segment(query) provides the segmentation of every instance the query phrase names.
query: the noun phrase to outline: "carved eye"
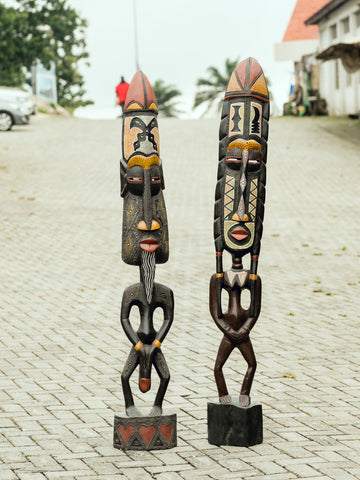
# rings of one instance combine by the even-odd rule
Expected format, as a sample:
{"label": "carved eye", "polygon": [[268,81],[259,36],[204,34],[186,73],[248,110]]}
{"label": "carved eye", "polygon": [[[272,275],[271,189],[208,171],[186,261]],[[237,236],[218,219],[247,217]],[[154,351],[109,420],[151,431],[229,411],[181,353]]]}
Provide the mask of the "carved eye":
{"label": "carved eye", "polygon": [[127,179],[128,183],[139,184],[141,184],[143,182],[143,178],[141,177],[127,177]]}
{"label": "carved eye", "polygon": [[143,193],[143,187],[144,179],[140,168],[141,167],[135,166],[131,168],[130,168],[127,175],[126,179],[129,192],[135,195],[142,195]]}
{"label": "carved eye", "polygon": [[229,168],[233,170],[239,170],[242,164],[242,157],[240,156],[227,156],[226,159],[226,163]]}
{"label": "carved eye", "polygon": [[242,153],[241,149],[237,148],[232,148],[227,152],[226,159],[226,163],[228,167],[235,170],[240,169],[240,168],[242,164]]}
{"label": "carved eye", "polygon": [[250,159],[249,161],[248,159],[248,164],[251,165],[257,166],[260,165],[261,161],[260,159]]}
{"label": "carved eye", "polygon": [[151,194],[154,195],[158,194],[161,188],[161,174],[160,169],[158,166],[154,165],[151,167],[150,178],[150,182]]}
{"label": "carved eye", "polygon": [[260,152],[257,150],[251,150],[249,153],[248,166],[249,170],[256,171],[259,167],[261,163],[261,152]]}

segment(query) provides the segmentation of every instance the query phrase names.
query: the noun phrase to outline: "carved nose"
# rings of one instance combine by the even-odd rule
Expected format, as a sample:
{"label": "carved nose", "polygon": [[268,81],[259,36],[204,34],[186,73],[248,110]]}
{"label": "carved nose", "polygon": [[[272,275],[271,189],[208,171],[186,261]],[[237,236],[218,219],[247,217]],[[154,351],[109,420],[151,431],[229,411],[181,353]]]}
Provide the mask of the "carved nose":
{"label": "carved nose", "polygon": [[150,389],[150,385],[151,383],[150,379],[144,378],[140,378],[139,384],[140,388],[141,391],[145,393],[146,392]]}
{"label": "carved nose", "polygon": [[237,212],[234,215],[233,213],[232,220],[235,221],[241,221],[245,222],[249,221],[248,215],[246,214],[245,213],[242,219],[241,219]]}
{"label": "carved nose", "polygon": [[160,229],[160,226],[158,222],[154,220],[152,220],[151,228],[149,229],[145,221],[143,220],[141,220],[138,224],[137,228],[140,230],[145,231],[152,231]]}

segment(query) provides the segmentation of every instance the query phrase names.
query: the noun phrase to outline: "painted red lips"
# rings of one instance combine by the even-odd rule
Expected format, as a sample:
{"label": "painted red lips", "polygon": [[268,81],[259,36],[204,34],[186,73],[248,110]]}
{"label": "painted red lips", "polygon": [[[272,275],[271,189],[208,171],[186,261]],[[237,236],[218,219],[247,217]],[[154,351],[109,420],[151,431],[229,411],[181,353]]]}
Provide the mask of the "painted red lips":
{"label": "painted red lips", "polygon": [[241,241],[247,238],[248,236],[248,232],[242,228],[235,228],[231,233],[231,235],[235,240],[240,241]]}
{"label": "painted red lips", "polygon": [[159,246],[159,244],[156,240],[152,239],[146,239],[140,242],[140,248],[145,251],[150,252],[150,253],[156,251]]}

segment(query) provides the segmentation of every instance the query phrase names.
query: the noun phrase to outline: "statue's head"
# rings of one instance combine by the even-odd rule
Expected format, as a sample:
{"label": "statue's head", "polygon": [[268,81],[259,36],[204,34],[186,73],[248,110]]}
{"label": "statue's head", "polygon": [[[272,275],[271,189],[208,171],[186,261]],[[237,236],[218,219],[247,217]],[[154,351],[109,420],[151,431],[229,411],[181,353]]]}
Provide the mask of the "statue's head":
{"label": "statue's head", "polygon": [[269,97],[265,77],[259,64],[253,58],[249,58],[239,64],[231,75],[225,95],[219,134],[220,139],[219,150],[218,180],[216,192],[214,234],[216,249],[220,253],[224,249],[228,251],[235,257],[240,258],[249,252],[253,255],[259,255],[264,209],[266,173],[266,165],[269,107]]}
{"label": "statue's head", "polygon": [[163,263],[167,261],[169,253],[167,218],[163,195],[164,183],[160,154],[159,135],[157,118],[158,110],[155,95],[147,77],[139,70],[133,78],[130,84],[124,107],[123,136],[123,157],[120,163],[121,187],[121,195],[124,199],[123,218],[122,257],[127,264],[136,265],[142,265],[143,252],[154,253],[156,263]]}

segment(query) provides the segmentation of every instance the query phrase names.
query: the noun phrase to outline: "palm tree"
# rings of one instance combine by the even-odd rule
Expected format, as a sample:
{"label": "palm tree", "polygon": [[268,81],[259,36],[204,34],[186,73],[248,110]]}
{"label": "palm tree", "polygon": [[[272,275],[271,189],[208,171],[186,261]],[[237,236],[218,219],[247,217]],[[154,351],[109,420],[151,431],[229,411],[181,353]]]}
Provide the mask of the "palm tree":
{"label": "palm tree", "polygon": [[193,109],[204,103],[208,104],[207,108],[203,115],[209,112],[214,103],[218,102],[217,108],[220,110],[226,89],[231,75],[233,71],[239,63],[239,59],[231,60],[228,57],[225,62],[225,72],[223,75],[219,70],[219,69],[213,66],[208,67],[209,78],[199,78],[195,86],[203,88],[196,93],[194,101]]}
{"label": "palm tree", "polygon": [[173,85],[166,85],[164,81],[159,79],[153,84],[153,88],[157,101],[159,112],[160,113],[167,117],[176,117],[181,111],[176,108],[176,102],[172,101],[177,97],[181,95],[181,91],[180,91]]}
{"label": "palm tree", "polygon": [[[202,114],[204,115],[209,112],[214,103],[218,102],[217,109],[220,110],[223,102],[225,92],[232,73],[238,64],[239,62],[239,58],[233,61],[227,58],[225,62],[225,72],[223,75],[216,67],[210,66],[207,70],[209,73],[209,79],[199,78],[197,81],[197,87],[204,87],[203,89],[197,92],[194,101],[193,109],[204,103],[208,103],[207,110]],[[266,77],[268,87],[270,87],[270,80]],[[272,98],[271,91],[269,91],[270,100]]]}

